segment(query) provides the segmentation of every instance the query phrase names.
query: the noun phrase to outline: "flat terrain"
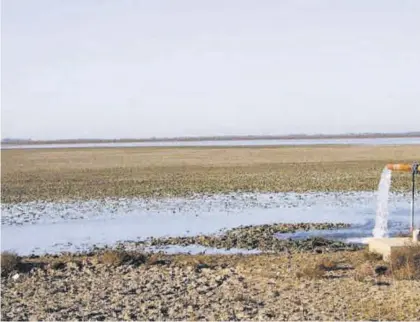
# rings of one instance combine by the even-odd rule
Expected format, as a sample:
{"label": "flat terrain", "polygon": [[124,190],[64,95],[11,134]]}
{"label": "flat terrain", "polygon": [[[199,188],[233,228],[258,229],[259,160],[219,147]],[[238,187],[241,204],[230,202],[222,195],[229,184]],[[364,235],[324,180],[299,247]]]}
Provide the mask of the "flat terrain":
{"label": "flat terrain", "polygon": [[[123,320],[325,320],[417,320],[420,316],[420,282],[396,278],[389,270],[383,275],[376,274],[374,269],[382,264],[379,260],[367,257],[363,251],[328,254],[317,254],[309,253],[288,255],[283,254],[242,256],[197,256],[179,255],[173,256],[153,255],[147,259],[115,257],[113,253],[85,258],[70,257],[26,259],[26,263],[37,264],[30,273],[21,273],[17,279],[2,278],[2,320]],[[317,270],[310,263],[323,263],[322,269]]]}
{"label": "flat terrain", "polygon": [[[195,193],[212,193],[236,191],[268,191],[272,192],[287,191],[337,191],[376,190],[382,167],[389,162],[412,162],[420,159],[420,146],[407,145],[403,146],[308,146],[291,147],[171,148],[108,148],[74,149],[5,150],[1,151],[2,167],[2,202],[20,202],[36,200],[83,199],[110,197],[147,196],[180,196]],[[406,175],[396,174],[393,178],[393,190],[408,190],[411,184]]]}
{"label": "flat terrain", "polygon": [[[181,255],[145,254],[140,250],[97,250],[87,255],[33,256],[18,259],[12,254],[2,253],[1,320],[186,320],[418,320],[420,316],[420,282],[419,249],[397,258],[390,264],[363,250],[335,248],[328,243],[321,247],[322,241],[306,240],[298,249],[293,242],[281,242],[273,237],[274,232],[283,229],[282,224],[258,226],[234,229],[218,239],[197,236],[187,239],[171,238],[154,242],[166,244],[199,243],[224,247],[255,247],[264,253],[257,255]],[[420,159],[420,146],[338,146],[226,148],[142,148],[2,150],[2,202],[17,202],[37,200],[84,199],[111,197],[186,195],[193,193],[210,193],[239,191],[335,191],[376,190],[382,168],[389,162],[412,162]],[[409,191],[410,183],[408,174],[394,174],[393,189]]]}

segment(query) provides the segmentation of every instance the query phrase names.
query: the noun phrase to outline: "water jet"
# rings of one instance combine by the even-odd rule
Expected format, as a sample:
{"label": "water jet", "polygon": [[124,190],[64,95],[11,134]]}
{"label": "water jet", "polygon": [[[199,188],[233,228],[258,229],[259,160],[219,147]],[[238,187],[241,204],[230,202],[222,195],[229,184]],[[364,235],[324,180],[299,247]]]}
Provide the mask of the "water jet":
{"label": "water jet", "polygon": [[[373,231],[373,238],[369,238],[369,251],[381,254],[386,261],[394,250],[403,248],[411,245],[420,243],[420,230],[415,227],[414,215],[415,209],[415,180],[420,171],[418,162],[414,162],[413,164],[404,164],[400,163],[396,164],[388,164],[384,167],[378,189],[378,200],[377,213],[375,227]],[[410,234],[412,234],[412,238],[406,237],[390,238],[387,236],[388,214],[388,209],[387,205],[388,201],[388,196],[391,183],[391,177],[392,171],[411,173],[412,184],[411,195],[410,228]]]}
{"label": "water jet", "polygon": [[410,227],[410,231],[412,234],[415,228],[414,225],[414,219],[415,197],[415,180],[416,176],[420,173],[419,167],[419,163],[417,162],[412,163],[414,164],[389,164],[387,165],[387,169],[391,171],[410,172],[411,172],[412,176],[412,187],[411,194],[412,192],[411,201],[411,216]]}

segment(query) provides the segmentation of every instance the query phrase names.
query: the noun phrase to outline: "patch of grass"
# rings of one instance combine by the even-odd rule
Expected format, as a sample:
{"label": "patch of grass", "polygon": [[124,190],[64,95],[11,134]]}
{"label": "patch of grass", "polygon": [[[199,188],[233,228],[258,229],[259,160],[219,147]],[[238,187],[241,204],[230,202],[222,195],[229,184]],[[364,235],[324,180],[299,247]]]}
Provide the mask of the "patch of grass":
{"label": "patch of grass", "polygon": [[317,263],[311,263],[303,266],[300,270],[296,272],[296,277],[299,278],[303,278],[318,279],[324,277],[325,273],[325,270]]}
{"label": "patch of grass", "polygon": [[365,249],[363,253],[363,257],[366,261],[375,262],[381,261],[383,258],[384,257],[380,254],[373,252],[371,252],[367,249]]}
{"label": "patch of grass", "polygon": [[305,277],[315,279],[324,277],[327,272],[333,271],[339,269],[339,262],[329,257],[324,257],[314,261],[303,265],[296,275],[299,278]]}
{"label": "patch of grass", "polygon": [[107,250],[99,255],[99,262],[103,264],[112,266],[131,265],[140,265],[146,263],[148,257],[144,254],[135,252],[129,252],[121,250]]}
{"label": "patch of grass", "polygon": [[366,262],[356,267],[355,272],[353,276],[355,280],[361,282],[375,277],[374,268],[371,262]]}
{"label": "patch of grass", "polygon": [[175,258],[175,263],[180,265],[183,266],[192,266],[198,268],[202,267],[205,268],[209,268],[213,267],[217,265],[219,261],[219,256],[205,255],[193,255],[195,256],[187,255],[180,255],[176,257]]}
{"label": "patch of grass", "polygon": [[5,276],[9,274],[13,271],[17,269],[21,261],[21,259],[17,254],[12,252],[5,251],[1,253],[1,276]]}
{"label": "patch of grass", "polygon": [[147,260],[147,264],[150,265],[168,265],[171,263],[171,259],[167,256],[163,256],[160,254],[155,254],[157,253],[149,255],[149,256]]}
{"label": "patch of grass", "polygon": [[408,279],[409,280],[420,280],[420,244],[411,244],[406,247],[397,250],[392,252],[390,258],[392,273],[395,279],[400,280]]}
{"label": "patch of grass", "polygon": [[414,296],[401,298],[398,293],[394,292],[388,296],[388,299],[385,299],[370,297],[361,301],[353,301],[350,306],[346,315],[346,319],[350,321],[352,320],[361,321],[414,321],[418,320],[418,297]]}
{"label": "patch of grass", "polygon": [[317,263],[320,269],[325,271],[329,271],[336,270],[338,267],[338,262],[330,259],[331,258],[323,258]]}

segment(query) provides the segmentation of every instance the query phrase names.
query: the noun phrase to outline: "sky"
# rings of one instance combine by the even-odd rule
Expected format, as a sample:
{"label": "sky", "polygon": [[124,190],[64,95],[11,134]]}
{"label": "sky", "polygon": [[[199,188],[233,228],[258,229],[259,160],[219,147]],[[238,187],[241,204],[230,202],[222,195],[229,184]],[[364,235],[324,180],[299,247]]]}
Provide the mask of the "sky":
{"label": "sky", "polygon": [[108,138],[132,138],[223,135],[266,135],[365,132],[399,132],[420,131],[420,0],[349,0],[345,1],[295,0],[143,0],[1,0],[1,137],[43,139]]}

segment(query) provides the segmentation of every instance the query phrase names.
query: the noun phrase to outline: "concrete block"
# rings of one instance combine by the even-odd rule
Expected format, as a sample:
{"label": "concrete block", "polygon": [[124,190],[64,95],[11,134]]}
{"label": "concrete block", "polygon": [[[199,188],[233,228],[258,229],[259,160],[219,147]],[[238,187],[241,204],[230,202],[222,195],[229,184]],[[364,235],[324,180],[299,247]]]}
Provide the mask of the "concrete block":
{"label": "concrete block", "polygon": [[417,229],[413,230],[413,242],[419,242],[420,240],[420,229]]}
{"label": "concrete block", "polygon": [[377,253],[383,255],[383,258],[386,262],[390,257],[392,252],[396,250],[402,249],[411,245],[420,245],[420,242],[413,242],[413,238],[400,237],[396,238],[372,238],[368,240],[369,250],[371,252]]}

